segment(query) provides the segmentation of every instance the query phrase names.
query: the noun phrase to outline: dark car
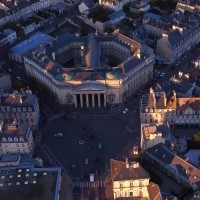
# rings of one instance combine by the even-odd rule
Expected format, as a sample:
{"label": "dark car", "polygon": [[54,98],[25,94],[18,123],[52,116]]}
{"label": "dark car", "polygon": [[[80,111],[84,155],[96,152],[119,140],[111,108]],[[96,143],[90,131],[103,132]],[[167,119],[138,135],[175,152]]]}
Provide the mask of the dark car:
{"label": "dark car", "polygon": [[72,172],[77,172],[77,168],[75,164],[72,164],[71,167]]}
{"label": "dark car", "polygon": [[86,151],[89,152],[93,149],[92,148],[91,145],[87,145],[86,147]]}
{"label": "dark car", "polygon": [[81,192],[80,189],[80,187],[75,187],[73,190],[73,194],[75,197],[79,197]]}
{"label": "dark car", "polygon": [[92,141],[96,142],[97,139],[96,135],[91,135],[90,137]]}

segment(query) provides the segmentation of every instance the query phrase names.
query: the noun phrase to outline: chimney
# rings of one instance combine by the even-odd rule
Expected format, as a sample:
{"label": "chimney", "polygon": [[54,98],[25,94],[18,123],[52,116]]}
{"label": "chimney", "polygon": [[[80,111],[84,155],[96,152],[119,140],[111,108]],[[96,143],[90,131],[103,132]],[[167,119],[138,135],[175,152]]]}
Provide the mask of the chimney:
{"label": "chimney", "polygon": [[19,97],[20,104],[22,104],[23,103],[22,96]]}
{"label": "chimney", "polygon": [[129,168],[129,165],[128,158],[125,158],[126,169],[127,168]]}

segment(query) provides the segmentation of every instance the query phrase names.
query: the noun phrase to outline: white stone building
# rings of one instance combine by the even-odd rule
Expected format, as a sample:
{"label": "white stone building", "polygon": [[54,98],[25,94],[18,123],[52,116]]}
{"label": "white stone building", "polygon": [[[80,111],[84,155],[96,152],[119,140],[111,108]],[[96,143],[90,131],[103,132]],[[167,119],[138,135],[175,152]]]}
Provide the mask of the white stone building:
{"label": "white stone building", "polygon": [[0,155],[13,154],[32,154],[34,149],[34,143],[31,129],[27,123],[18,124],[14,122],[5,124],[4,125],[3,120],[0,125]]}
{"label": "white stone building", "polygon": [[160,143],[146,150],[145,149],[144,155],[147,160],[155,165],[155,167],[159,168],[174,179],[180,184],[182,184],[189,188],[191,188],[194,190],[196,190],[200,188],[200,170],[190,162],[189,161],[186,157],[180,157],[177,155],[170,149],[165,145],[161,143]]}
{"label": "white stone building", "polygon": [[[140,166],[138,162],[129,162],[126,158],[125,162],[111,159],[110,161],[111,167],[111,182],[110,187],[112,187],[113,191],[111,191],[113,194],[113,198],[112,198],[111,194],[109,197],[109,190],[106,191],[106,195],[108,199],[143,199],[151,200],[155,199],[158,200],[162,200],[162,197],[158,186],[150,181],[150,177],[149,173]],[[110,180],[106,179],[106,182]]]}
{"label": "white stone building", "polygon": [[11,122],[16,119],[19,123],[24,123],[24,122],[28,123],[32,130],[34,130],[38,129],[39,118],[40,116],[40,111],[39,106],[36,95],[34,95],[29,91],[24,92],[26,93],[19,93],[3,94],[5,93],[0,94],[0,119],[7,123],[7,122]]}
{"label": "white stone building", "polygon": [[168,98],[166,96],[165,92],[154,92],[152,88],[150,90],[150,94],[147,96],[142,98],[141,100],[140,115],[141,123],[144,124],[158,124],[169,123],[169,125],[174,126],[196,127],[199,126],[200,122],[200,98],[194,98],[190,97],[186,98],[177,98],[175,92],[173,92],[173,95]]}
{"label": "white stone building", "polygon": [[118,0],[99,0],[99,5],[102,5],[108,8],[110,8],[116,11],[122,10],[125,4],[126,4],[132,0],[122,0],[124,1]]}
{"label": "white stone building", "polygon": [[154,54],[150,48],[144,48],[138,43],[131,39],[120,34],[117,33],[113,35],[105,36],[90,35],[81,37],[77,37],[66,35],[39,48],[32,51],[24,56],[24,64],[27,75],[34,79],[36,83],[41,84],[47,88],[51,94],[55,96],[60,104],[74,105],[81,108],[86,107],[104,107],[108,104],[117,104],[123,102],[124,100],[150,81],[153,76]]}

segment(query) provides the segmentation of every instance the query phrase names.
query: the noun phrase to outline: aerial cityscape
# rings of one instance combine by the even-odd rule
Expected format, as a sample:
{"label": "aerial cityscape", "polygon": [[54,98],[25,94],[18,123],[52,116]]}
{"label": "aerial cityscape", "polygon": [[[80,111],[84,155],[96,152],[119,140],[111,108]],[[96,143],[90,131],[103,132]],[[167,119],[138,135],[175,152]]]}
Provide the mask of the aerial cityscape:
{"label": "aerial cityscape", "polygon": [[0,0],[0,200],[200,200],[200,0],[38,0]]}

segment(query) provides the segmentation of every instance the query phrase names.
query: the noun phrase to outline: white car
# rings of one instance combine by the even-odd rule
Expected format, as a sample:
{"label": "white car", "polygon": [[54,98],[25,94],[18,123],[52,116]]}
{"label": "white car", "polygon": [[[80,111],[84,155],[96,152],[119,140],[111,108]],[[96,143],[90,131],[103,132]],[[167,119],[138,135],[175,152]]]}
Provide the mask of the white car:
{"label": "white car", "polygon": [[90,182],[94,182],[94,174],[90,174]]}
{"label": "white car", "polygon": [[128,112],[128,108],[125,108],[123,111],[124,115],[125,114]]}
{"label": "white car", "polygon": [[22,80],[20,76],[17,76],[16,79],[21,80]]}
{"label": "white car", "polygon": [[53,135],[55,136],[53,137],[63,137],[63,133],[57,133]]}

